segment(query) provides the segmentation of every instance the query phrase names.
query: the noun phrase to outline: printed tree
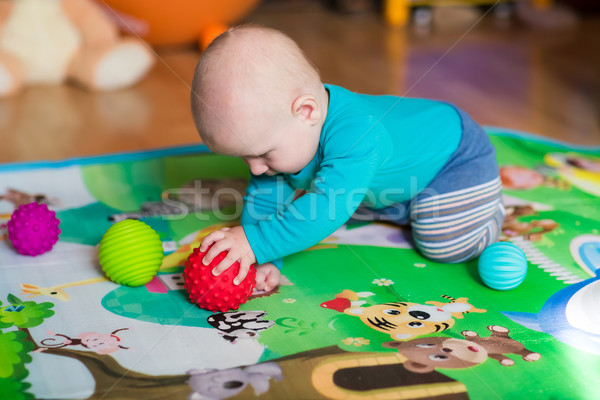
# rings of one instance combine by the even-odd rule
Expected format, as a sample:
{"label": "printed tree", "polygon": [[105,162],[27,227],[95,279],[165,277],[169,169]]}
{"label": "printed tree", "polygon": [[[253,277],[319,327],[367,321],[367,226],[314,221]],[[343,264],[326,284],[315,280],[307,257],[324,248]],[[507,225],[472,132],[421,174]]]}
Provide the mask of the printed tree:
{"label": "printed tree", "polygon": [[5,332],[7,333],[0,332],[0,397],[10,399],[32,399],[35,397],[27,392],[31,385],[24,381],[28,374],[25,364],[31,362],[31,357],[27,353],[33,349],[33,344],[26,340],[27,336],[24,332],[17,331]]}
{"label": "printed tree", "polygon": [[[55,314],[51,309],[55,305],[49,302],[39,303],[32,301],[23,301],[10,293],[7,298],[9,304],[4,306],[0,300],[0,399],[29,400],[35,397],[28,391],[32,385],[24,381],[29,374],[24,364],[30,363],[33,359],[28,353],[40,349],[28,329],[40,325]],[[96,383],[95,392],[91,398],[113,399],[111,398],[153,397],[151,392],[164,393],[165,387],[170,394],[178,395],[182,398],[187,398],[190,390],[187,384],[188,375],[158,376],[152,376],[127,370],[108,355],[104,355],[89,351],[83,351],[61,348],[47,348],[44,353],[73,358],[83,363],[94,377]]]}
{"label": "printed tree", "polygon": [[[54,305],[48,302],[38,303],[31,301],[23,301],[10,293],[7,298],[9,305],[3,306],[0,300],[0,397],[14,399],[31,399],[35,397],[26,391],[32,386],[24,381],[28,374],[25,364],[31,362],[32,358],[28,353],[34,349],[35,345],[31,338],[29,328],[37,326],[43,323],[45,319],[55,314],[51,309]],[[2,330],[15,327],[19,329],[6,332]]]}

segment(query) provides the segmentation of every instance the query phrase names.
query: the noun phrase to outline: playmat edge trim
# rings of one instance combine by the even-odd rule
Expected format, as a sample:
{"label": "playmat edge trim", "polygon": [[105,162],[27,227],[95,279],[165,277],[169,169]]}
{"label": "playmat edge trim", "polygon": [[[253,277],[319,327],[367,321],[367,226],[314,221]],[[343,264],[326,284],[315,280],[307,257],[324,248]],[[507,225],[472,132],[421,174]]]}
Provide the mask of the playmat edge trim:
{"label": "playmat edge trim", "polygon": [[162,157],[193,154],[204,153],[210,153],[210,150],[203,144],[197,144],[193,145],[184,145],[178,146],[153,148],[135,151],[107,153],[98,155],[68,158],[60,160],[46,160],[19,162],[0,164],[0,173],[4,172],[17,171],[44,168],[61,168],[75,166],[111,163],[112,162],[123,162],[138,161]]}
{"label": "playmat edge trim", "polygon": [[582,145],[570,143],[566,141],[545,137],[538,134],[507,128],[489,125],[484,125],[483,127],[487,134],[495,136],[516,137],[516,138],[525,139],[551,146],[559,147],[565,150],[575,150],[583,152],[595,152],[600,151],[600,145]]}

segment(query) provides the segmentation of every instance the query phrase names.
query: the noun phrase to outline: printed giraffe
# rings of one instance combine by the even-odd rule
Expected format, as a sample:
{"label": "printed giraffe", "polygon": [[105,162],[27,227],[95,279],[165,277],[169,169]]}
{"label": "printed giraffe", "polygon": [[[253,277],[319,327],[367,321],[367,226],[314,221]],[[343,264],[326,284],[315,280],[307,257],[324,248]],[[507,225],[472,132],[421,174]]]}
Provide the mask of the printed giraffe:
{"label": "printed giraffe", "polygon": [[36,285],[28,284],[25,283],[20,285],[23,294],[27,294],[29,298],[40,296],[47,296],[64,301],[69,301],[69,296],[63,289],[71,287],[79,286],[108,281],[108,278],[104,277],[97,277],[94,278],[71,282],[43,288]]}

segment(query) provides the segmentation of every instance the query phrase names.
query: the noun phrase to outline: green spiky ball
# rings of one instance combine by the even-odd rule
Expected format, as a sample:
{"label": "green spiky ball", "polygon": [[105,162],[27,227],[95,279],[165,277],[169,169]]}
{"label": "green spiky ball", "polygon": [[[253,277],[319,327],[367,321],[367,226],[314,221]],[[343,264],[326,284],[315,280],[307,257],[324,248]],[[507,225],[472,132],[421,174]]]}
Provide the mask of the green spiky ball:
{"label": "green spiky ball", "polygon": [[107,230],[100,243],[99,250],[99,262],[108,278],[121,285],[136,286],[141,286],[151,281],[158,271],[163,259],[163,246],[158,234],[149,226],[141,221],[128,219],[116,223]]}

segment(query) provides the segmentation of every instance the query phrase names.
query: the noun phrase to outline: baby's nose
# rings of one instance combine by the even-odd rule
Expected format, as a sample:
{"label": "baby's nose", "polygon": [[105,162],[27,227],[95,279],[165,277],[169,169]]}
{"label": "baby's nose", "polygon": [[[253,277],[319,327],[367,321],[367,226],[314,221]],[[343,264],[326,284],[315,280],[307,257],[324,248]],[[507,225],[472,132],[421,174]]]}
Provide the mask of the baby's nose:
{"label": "baby's nose", "polygon": [[259,161],[251,161],[249,164],[250,169],[252,174],[255,175],[261,175],[267,171],[269,167]]}

